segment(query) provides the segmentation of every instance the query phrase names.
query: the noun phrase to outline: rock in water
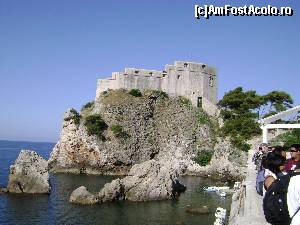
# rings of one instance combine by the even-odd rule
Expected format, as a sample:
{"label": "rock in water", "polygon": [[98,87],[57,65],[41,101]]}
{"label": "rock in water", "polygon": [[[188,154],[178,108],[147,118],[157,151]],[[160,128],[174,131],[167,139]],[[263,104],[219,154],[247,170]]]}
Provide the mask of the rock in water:
{"label": "rock in water", "polygon": [[50,191],[48,165],[47,161],[45,160],[34,151],[26,150],[21,150],[19,155],[14,164],[14,165],[10,166],[10,171],[8,185],[8,192],[15,193],[49,193]]}
{"label": "rock in water", "polygon": [[73,191],[70,197],[69,202],[79,204],[86,204],[84,205],[94,204],[98,203],[98,198],[94,195],[89,192],[86,188],[87,187],[81,186]]}
{"label": "rock in water", "polygon": [[190,208],[190,207],[186,209],[187,214],[188,213],[195,214],[209,214],[210,212],[209,213],[209,208],[207,206],[203,206],[199,208]]}
{"label": "rock in water", "polygon": [[124,193],[124,187],[120,179],[116,179],[109,183],[105,184],[104,188],[102,188],[99,194],[99,199],[102,201],[100,202],[113,201],[122,200],[125,198]]}
{"label": "rock in water", "polygon": [[170,164],[164,163],[154,160],[150,160],[143,163],[134,165],[127,176],[121,180],[117,179],[108,184],[106,184],[99,194],[99,199],[101,202],[108,201],[120,200],[125,199],[132,201],[144,201],[159,200],[172,199],[178,197],[180,193],[185,191],[185,186],[179,183],[178,178],[179,174],[176,168],[173,168]]}

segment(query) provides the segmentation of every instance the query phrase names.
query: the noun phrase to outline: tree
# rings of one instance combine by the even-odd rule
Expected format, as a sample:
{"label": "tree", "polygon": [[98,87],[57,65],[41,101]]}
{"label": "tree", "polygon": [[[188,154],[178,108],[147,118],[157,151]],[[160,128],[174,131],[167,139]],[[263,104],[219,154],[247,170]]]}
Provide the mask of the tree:
{"label": "tree", "polygon": [[219,101],[218,105],[224,109],[231,111],[232,113],[237,115],[242,113],[246,113],[250,111],[249,110],[257,108],[263,103],[264,99],[260,96],[256,94],[256,91],[250,91],[244,92],[242,87],[239,87],[235,89],[231,91],[230,91],[224,95],[223,99]]}
{"label": "tree", "polygon": [[[260,96],[253,90],[248,91],[244,91],[242,87],[239,87],[235,89],[230,91],[224,95],[223,99],[220,100],[218,104],[221,108],[221,115],[224,121],[224,125],[221,131],[226,136],[230,136],[233,144],[238,148],[245,150],[249,149],[250,146],[245,142],[255,135],[260,134],[261,132],[258,122],[257,123],[258,119],[290,108],[293,103],[291,96],[285,92],[281,91],[273,91],[265,95]],[[265,111],[268,106],[269,110]]]}
{"label": "tree", "polygon": [[[260,115],[261,118],[265,118],[266,117],[277,113],[285,110],[292,107],[293,101],[293,100],[289,94],[283,91],[273,91],[263,96],[262,97],[263,101],[262,108],[263,106],[263,110]],[[268,111],[265,111],[265,108],[268,108]]]}

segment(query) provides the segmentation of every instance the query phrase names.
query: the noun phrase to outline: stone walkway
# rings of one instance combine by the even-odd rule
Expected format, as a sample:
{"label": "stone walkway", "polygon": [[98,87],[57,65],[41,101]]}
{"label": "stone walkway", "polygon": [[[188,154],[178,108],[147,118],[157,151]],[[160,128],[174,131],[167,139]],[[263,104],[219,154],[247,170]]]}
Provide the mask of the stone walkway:
{"label": "stone walkway", "polygon": [[262,207],[262,196],[258,195],[255,188],[257,171],[255,170],[255,166],[252,161],[252,157],[254,153],[254,149],[258,148],[258,146],[261,142],[261,139],[256,139],[251,142],[252,150],[250,150],[248,156],[247,169],[247,173],[245,181],[243,186],[240,191],[235,193],[232,200],[231,210],[229,222],[229,225],[269,225],[265,220]]}

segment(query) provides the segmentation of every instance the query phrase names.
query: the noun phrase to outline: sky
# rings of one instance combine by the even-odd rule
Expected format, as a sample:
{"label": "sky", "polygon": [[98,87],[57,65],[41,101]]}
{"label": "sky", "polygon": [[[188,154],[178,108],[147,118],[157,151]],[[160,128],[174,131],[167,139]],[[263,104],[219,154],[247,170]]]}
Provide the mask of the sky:
{"label": "sky", "polygon": [[[111,72],[122,71],[127,67],[163,70],[165,64],[173,64],[177,59],[205,63],[216,67],[218,72],[218,95],[219,99],[227,92],[239,86],[247,90],[256,90],[260,95],[275,90],[286,91],[292,96],[296,105],[300,104],[299,78],[300,54],[299,44],[300,38],[300,2],[295,0],[224,1],[160,0],[128,0],[124,1],[84,0],[0,0],[0,139],[35,141],[49,141],[56,142],[59,138],[63,114],[70,106],[80,110],[82,105],[95,98],[97,79],[111,76]],[[201,5],[206,4],[220,6],[227,4],[234,6],[254,5],[259,6],[291,6],[295,14],[290,17],[234,17],[212,17],[208,20],[194,18],[194,4]]]}

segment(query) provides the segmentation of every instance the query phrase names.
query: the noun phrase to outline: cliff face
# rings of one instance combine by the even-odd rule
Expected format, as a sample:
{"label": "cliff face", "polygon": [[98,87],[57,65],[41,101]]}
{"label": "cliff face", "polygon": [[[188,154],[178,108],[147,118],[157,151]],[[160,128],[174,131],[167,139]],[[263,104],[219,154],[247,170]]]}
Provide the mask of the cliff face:
{"label": "cliff face", "polygon": [[[173,161],[180,165],[180,169],[182,173],[195,174],[204,173],[203,168],[195,164],[191,159],[199,152],[205,150],[213,152],[215,147],[216,139],[214,131],[206,115],[199,109],[191,106],[185,99],[177,98],[168,98],[160,92],[154,91],[147,91],[140,97],[135,97],[122,90],[118,90],[105,93],[95,102],[93,106],[82,111],[80,122],[77,126],[76,113],[74,110],[69,110],[65,113],[62,128],[60,139],[54,148],[49,161],[49,165],[53,172],[67,172],[95,174],[126,174],[132,165],[144,162],[151,159],[162,161]],[[106,125],[100,138],[95,135],[89,135],[85,123],[87,117],[94,114],[100,114]],[[228,161],[230,153],[220,156]],[[117,133],[114,127],[118,127]]]}

